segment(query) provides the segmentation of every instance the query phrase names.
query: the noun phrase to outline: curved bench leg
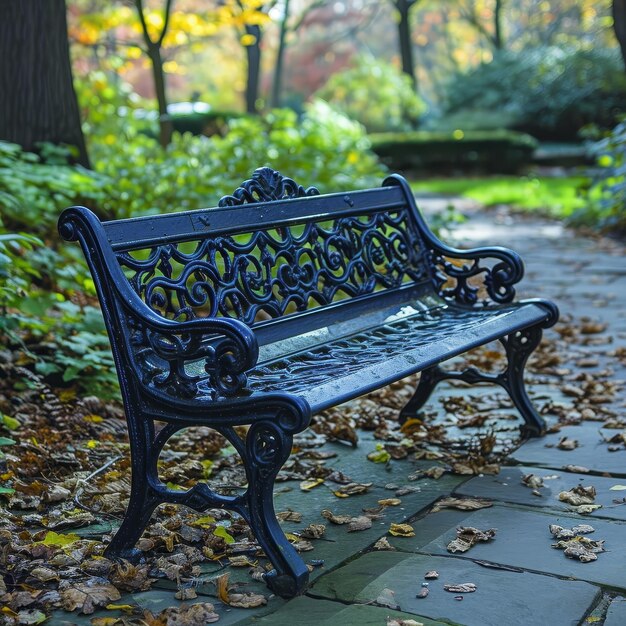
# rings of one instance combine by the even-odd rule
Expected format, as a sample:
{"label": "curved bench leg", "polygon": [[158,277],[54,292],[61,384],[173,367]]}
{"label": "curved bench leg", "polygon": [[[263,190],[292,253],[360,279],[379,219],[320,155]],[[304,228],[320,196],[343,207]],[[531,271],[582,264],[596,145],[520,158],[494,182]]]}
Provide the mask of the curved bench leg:
{"label": "curved bench leg", "polygon": [[[154,427],[152,421],[147,418],[140,420],[139,416],[135,416],[134,420],[128,420],[131,450],[131,491],[129,503],[122,523],[104,553],[106,557],[112,560],[124,559],[136,562],[142,557],[143,552],[135,547],[150,519],[155,508],[161,501],[151,484],[150,473],[153,465],[156,472],[155,448],[152,443]],[[142,424],[138,428],[134,425]]]}
{"label": "curved bench leg", "polygon": [[436,365],[421,372],[420,377],[415,393],[406,405],[400,410],[399,420],[402,425],[408,419],[416,416],[418,412],[427,401],[438,383],[448,377],[446,371]]}
{"label": "curved bench leg", "polygon": [[428,399],[434,389],[439,382],[447,379],[458,380],[471,384],[484,383],[497,384],[505,389],[514,405],[524,420],[524,424],[521,428],[523,436],[534,437],[544,435],[546,428],[545,421],[537,412],[528,396],[524,381],[524,371],[528,358],[540,343],[542,335],[542,326],[538,325],[518,331],[500,339],[507,355],[507,368],[498,375],[483,373],[472,366],[462,371],[448,371],[436,365],[422,372],[414,395],[400,413],[400,422],[404,423],[408,418],[415,416]]}
{"label": "curved bench leg", "polygon": [[303,592],[308,580],[309,573],[307,567],[294,548],[287,539],[276,518],[273,501],[273,489],[276,476],[291,452],[292,446],[292,435],[285,432],[275,422],[264,421],[256,423],[250,428],[246,438],[245,456],[248,479],[247,502],[248,521],[256,538],[275,569],[268,573],[264,579],[273,592],[283,597],[292,597]]}
{"label": "curved bench leg", "polygon": [[509,335],[501,341],[505,348],[508,362],[506,371],[500,377],[500,383],[508,392],[513,403],[525,421],[522,432],[525,436],[535,437],[543,435],[546,430],[546,424],[542,417],[536,411],[526,391],[524,380],[524,371],[528,358],[540,343],[542,336],[542,327],[534,326]]}

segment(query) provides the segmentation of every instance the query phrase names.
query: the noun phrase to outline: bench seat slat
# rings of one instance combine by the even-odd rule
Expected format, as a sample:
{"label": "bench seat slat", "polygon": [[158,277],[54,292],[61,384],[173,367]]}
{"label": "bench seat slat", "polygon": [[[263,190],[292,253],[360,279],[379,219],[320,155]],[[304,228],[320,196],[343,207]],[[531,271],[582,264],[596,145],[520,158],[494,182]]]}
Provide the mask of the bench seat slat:
{"label": "bench seat slat", "polygon": [[[300,339],[305,347],[299,350],[293,342],[287,341],[280,357],[261,362],[248,376],[248,389],[255,394],[285,392],[300,396],[307,400],[315,413],[362,395],[484,344],[546,320],[549,315],[545,308],[533,303],[519,303],[496,308],[464,309],[451,304],[425,310],[417,304],[412,314],[406,305],[403,312],[388,321],[354,333],[336,338],[338,329],[323,329],[311,334],[307,345],[307,336]],[[261,349],[261,358],[281,351],[281,341]],[[198,387],[202,395],[202,382]]]}

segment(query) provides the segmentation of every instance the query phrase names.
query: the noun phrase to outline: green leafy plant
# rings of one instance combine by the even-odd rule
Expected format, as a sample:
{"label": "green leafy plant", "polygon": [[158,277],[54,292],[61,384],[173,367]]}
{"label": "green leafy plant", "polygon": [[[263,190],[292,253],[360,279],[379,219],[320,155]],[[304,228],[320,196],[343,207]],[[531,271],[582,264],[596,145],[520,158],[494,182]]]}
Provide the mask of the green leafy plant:
{"label": "green leafy plant", "polygon": [[356,65],[352,68],[332,75],[326,84],[316,93],[316,97],[325,100],[344,114],[364,125],[369,132],[402,131],[414,129],[417,125],[420,118],[426,110],[426,105],[416,92],[409,78],[395,67],[389,64],[371,57],[362,56],[357,59]]}
{"label": "green leafy plant", "polygon": [[468,126],[456,126],[464,130],[481,126],[489,128],[495,116],[508,127],[528,132],[540,138],[575,139],[579,130],[586,124],[594,123],[606,128],[612,127],[617,112],[623,111],[626,98],[626,78],[618,51],[602,48],[589,49],[566,47],[539,47],[541,48],[497,52],[491,62],[482,64],[463,74],[458,74],[449,81],[445,114],[455,117],[454,124],[462,124],[465,116]]}
{"label": "green leafy plant", "polygon": [[585,206],[572,217],[575,224],[596,225],[606,230],[626,232],[626,119],[618,124],[606,137],[595,144],[592,149],[596,157],[599,168],[599,172],[587,193]]}

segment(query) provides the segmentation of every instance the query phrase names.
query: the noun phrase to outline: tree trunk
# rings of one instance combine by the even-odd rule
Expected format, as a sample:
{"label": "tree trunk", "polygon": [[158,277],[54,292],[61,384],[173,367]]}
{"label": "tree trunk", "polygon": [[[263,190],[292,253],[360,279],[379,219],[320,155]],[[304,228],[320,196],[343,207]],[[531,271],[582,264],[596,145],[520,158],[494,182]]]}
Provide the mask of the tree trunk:
{"label": "tree trunk", "polygon": [[247,63],[246,98],[246,109],[247,113],[254,114],[258,114],[257,104],[259,89],[260,73],[261,51],[260,46],[262,33],[259,25],[245,24],[245,30],[247,35],[251,35],[256,39],[253,44],[246,46]]}
{"label": "tree trunk", "polygon": [[19,144],[26,150],[36,150],[38,142],[64,143],[76,148],[76,161],[86,167],[90,167],[81,125],[77,100],[73,85],[68,42],[65,0],[0,0],[0,135],[1,139]]}
{"label": "tree trunk", "polygon": [[495,0],[494,15],[494,46],[496,50],[501,50],[504,46],[503,36],[502,29],[502,18],[503,0]]}
{"label": "tree trunk", "polygon": [[619,43],[624,64],[626,69],[626,0],[613,0],[612,7],[612,11],[614,23],[614,32]]}
{"label": "tree trunk", "polygon": [[285,42],[287,29],[287,25],[289,17],[289,8],[290,0],[285,0],[284,13],[280,26],[279,44],[276,57],[276,61],[274,69],[274,74],[272,88],[272,92],[271,107],[279,107],[281,100],[282,76],[285,52],[286,47]]}
{"label": "tree trunk", "polygon": [[417,88],[417,82],[415,74],[413,52],[410,28],[410,11],[415,1],[407,0],[396,0],[395,4],[399,14],[398,30],[400,51],[402,66],[402,71],[410,77],[415,88]]}
{"label": "tree trunk", "polygon": [[160,45],[153,44],[149,44],[148,53],[152,67],[156,96],[158,105],[159,115],[160,143],[163,148],[166,148],[171,142],[173,131],[173,126],[168,113],[168,103],[166,93],[165,75],[164,72]]}

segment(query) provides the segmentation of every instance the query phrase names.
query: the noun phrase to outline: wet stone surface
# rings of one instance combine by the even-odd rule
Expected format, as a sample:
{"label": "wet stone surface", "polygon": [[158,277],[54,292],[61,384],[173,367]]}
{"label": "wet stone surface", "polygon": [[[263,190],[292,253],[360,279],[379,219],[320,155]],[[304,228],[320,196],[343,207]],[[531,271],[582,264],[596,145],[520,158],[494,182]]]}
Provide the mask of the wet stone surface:
{"label": "wet stone surface", "polygon": [[[578,580],[583,580],[618,589],[626,589],[626,576],[623,571],[626,560],[626,523],[560,513],[539,512],[509,505],[497,505],[468,515],[457,524],[485,530],[493,528],[497,530],[494,540],[477,543],[468,551],[457,556],[462,558],[480,560]],[[605,552],[599,553],[596,561],[585,563],[565,557],[563,551],[551,547],[555,541],[548,530],[552,523],[568,528],[581,524],[591,524],[596,531],[587,536],[594,540],[605,540]],[[456,537],[456,526],[443,531],[437,539],[416,549],[423,553],[442,555],[450,555],[445,546]],[[407,539],[400,549],[410,549],[411,539]],[[415,524],[415,531],[419,535],[419,524]]]}
{"label": "wet stone surface", "polygon": [[[595,502],[603,507],[590,514],[588,518],[608,518],[626,521],[626,502],[617,505],[615,501],[622,501],[626,494],[626,491],[610,489],[626,482],[617,478],[610,478],[588,474],[579,474],[537,467],[523,466],[525,467],[504,467],[498,475],[492,476],[485,475],[473,478],[457,487],[454,492],[457,496],[467,496],[492,499],[497,501],[552,509],[556,511],[566,512],[570,510],[570,505],[559,500],[559,493],[580,485],[584,487],[593,486],[597,493]],[[543,486],[535,490],[528,487],[522,482],[522,478],[530,474],[543,479]],[[540,495],[533,495],[536,490]]]}
{"label": "wet stone surface", "polygon": [[623,626],[626,622],[626,597],[618,596],[612,599],[607,612],[604,626]]}
{"label": "wet stone surface", "polygon": [[[403,612],[451,621],[468,626],[526,626],[530,624],[574,624],[592,605],[600,593],[597,588],[587,583],[560,579],[527,572],[486,568],[464,559],[387,552],[367,554],[323,578],[312,588],[311,595],[348,602],[375,602],[387,588],[394,591],[393,598]],[[444,583],[469,583],[477,585],[474,593],[453,593],[443,590]],[[429,595],[425,598],[416,598],[428,570],[437,570],[440,575],[439,579],[429,582]]]}

